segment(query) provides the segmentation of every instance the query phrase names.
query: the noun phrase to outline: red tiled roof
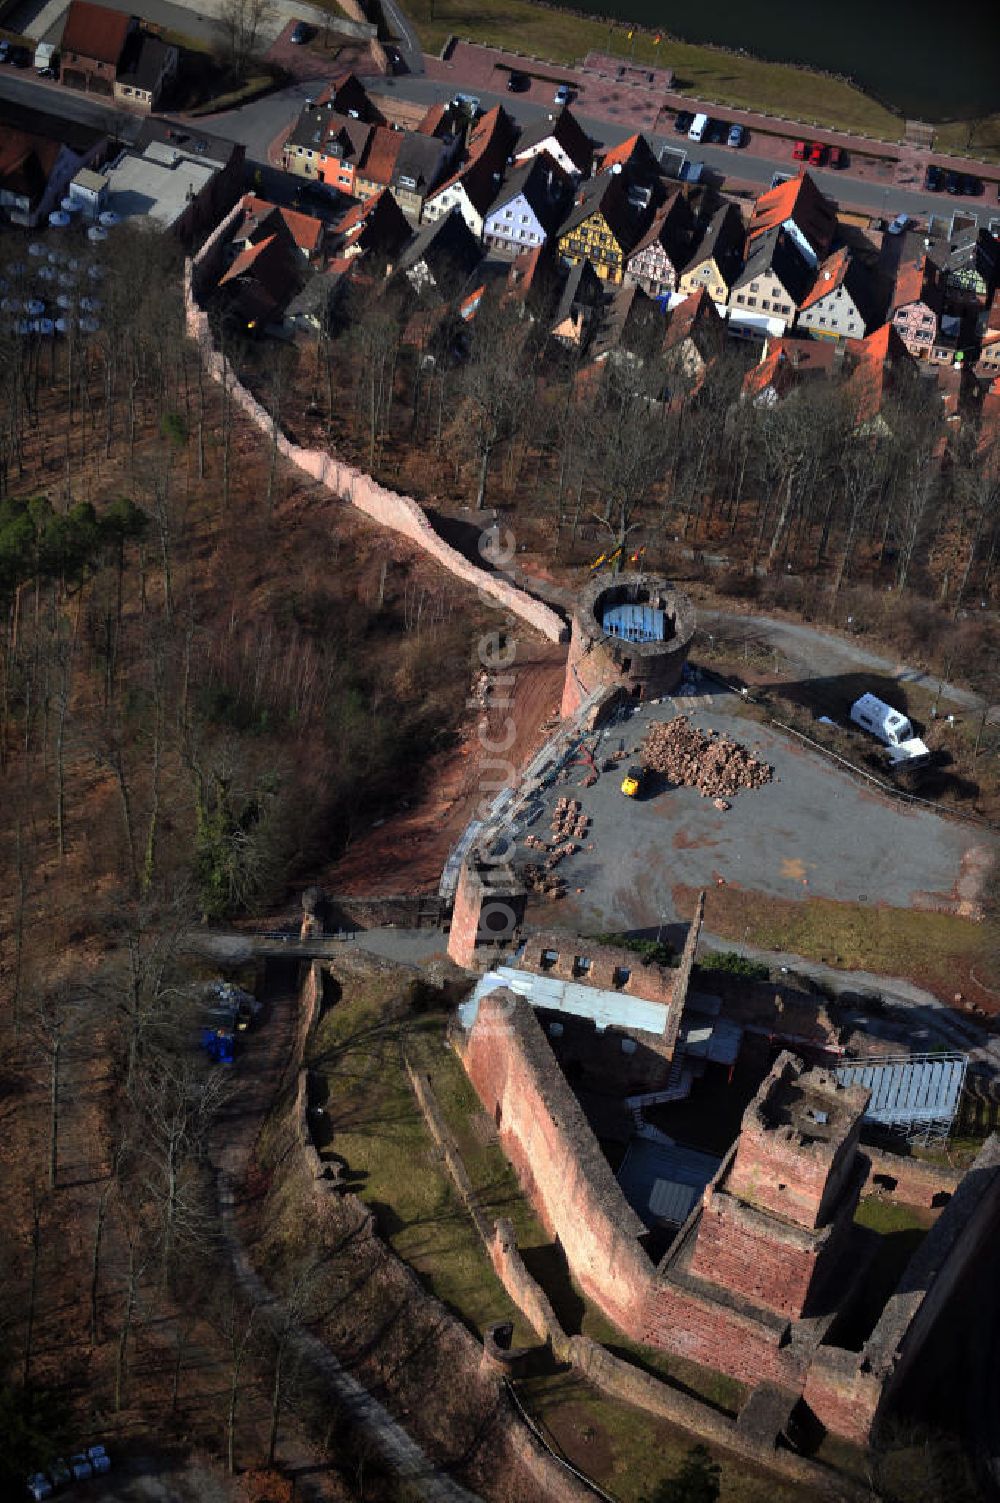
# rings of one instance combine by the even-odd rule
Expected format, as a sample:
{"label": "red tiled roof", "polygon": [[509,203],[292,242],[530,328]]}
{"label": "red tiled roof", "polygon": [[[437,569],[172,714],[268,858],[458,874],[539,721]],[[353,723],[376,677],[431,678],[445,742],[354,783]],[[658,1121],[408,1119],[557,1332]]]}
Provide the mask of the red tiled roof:
{"label": "red tiled roof", "polygon": [[851,339],[846,341],[846,348],[858,361],[865,361],[883,363],[888,360],[898,358],[906,362],[911,358],[902,340],[892,323],[886,323],[862,340]]}
{"label": "red tiled roof", "polygon": [[0,185],[7,191],[33,200],[44,188],[61,150],[59,142],[10,128],[0,131]]}
{"label": "red tiled roof", "polygon": [[299,249],[311,256],[316,253],[323,233],[324,226],[322,221],[310,215],[272,203],[249,193],[243,200],[245,214],[263,220],[273,214],[279,215]]}
{"label": "red tiled roof", "polygon": [[600,171],[606,171],[617,165],[626,165],[636,150],[641,139],[641,135],[637,133],[615,146],[610,148],[600,157]]}
{"label": "red tiled roof", "polygon": [[820,264],[813,287],[806,295],[800,304],[799,311],[804,311],[842,285],[850,265],[850,252],[845,247],[835,252]]}
{"label": "red tiled roof", "polygon": [[663,344],[664,351],[670,350],[693,334],[702,320],[707,320],[710,327],[721,326],[721,319],[707,290],[703,286],[675,306],[666,329]]}
{"label": "red tiled roof", "polygon": [[119,62],[133,19],[123,12],[109,9],[86,0],[70,0],[60,46],[61,53],[73,53],[86,58],[115,65]]}
{"label": "red tiled roof", "polygon": [[229,267],[219,280],[219,287],[234,280],[251,269],[268,248],[276,243],[278,236],[274,234],[244,248],[237,256]]}
{"label": "red tiled roof", "polygon": [[416,131],[421,134],[435,135],[446,114],[448,106],[444,104],[436,104],[430,106],[421,120],[416,127]]}
{"label": "red tiled roof", "polygon": [[836,224],[835,213],[818,189],[808,173],[803,171],[798,177],[787,180],[760,196],[756,201],[747,231],[748,243],[791,219],[818,253],[823,253],[829,244]]}
{"label": "red tiled roof", "polygon": [[467,197],[478,211],[485,212],[495,196],[498,186],[497,174],[502,174],[511,139],[509,118],[499,104],[485,114],[469,137],[466,157],[456,171],[436,188],[430,198],[435,198],[443,192],[459,183],[463,184]]}
{"label": "red tiled roof", "polygon": [[356,168],[356,175],[366,180],[388,186],[390,182],[400,150],[405,139],[405,132],[397,131],[387,127],[375,127],[372,131],[364,155]]}
{"label": "red tiled roof", "polygon": [[854,400],[858,425],[868,421],[880,412],[893,361],[910,361],[912,358],[894,326],[888,322],[862,340],[846,340],[846,349],[857,361],[856,367],[846,386]]}
{"label": "red tiled roof", "polygon": [[780,338],[768,341],[764,358],[744,379],[743,392],[750,397],[771,387],[781,396],[801,378],[819,375],[829,376],[839,357],[839,351],[833,342],[826,340]]}
{"label": "red tiled roof", "polygon": [[924,302],[936,310],[940,300],[933,267],[924,255],[915,262],[909,262],[900,265],[897,271],[891,302],[891,310],[894,312],[915,302]]}

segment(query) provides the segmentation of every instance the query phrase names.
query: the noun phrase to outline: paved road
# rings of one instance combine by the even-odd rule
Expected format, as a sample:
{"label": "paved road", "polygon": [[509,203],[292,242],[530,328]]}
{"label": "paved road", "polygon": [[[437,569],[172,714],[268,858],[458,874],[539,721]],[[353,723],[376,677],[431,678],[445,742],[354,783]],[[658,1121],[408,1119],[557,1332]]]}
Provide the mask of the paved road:
{"label": "paved road", "polygon": [[[233,111],[204,119],[205,129],[246,146],[250,171],[266,170],[268,145],[298,116],[306,98],[315,97],[324,80],[310,80],[297,83]],[[838,202],[874,214],[905,212],[918,217],[955,210],[958,200],[866,181],[851,176],[850,172],[816,172],[817,183]],[[74,96],[67,90],[0,68],[0,95],[74,118],[86,118],[77,113],[81,105],[103,120],[107,117],[94,102]],[[739,181],[762,188],[770,183],[779,163],[750,151],[736,154],[722,146],[699,147],[699,156],[720,178],[738,171]],[[373,96],[397,94],[409,100],[428,104],[446,101],[463,82],[458,77],[445,82],[410,74],[397,77],[375,77],[364,81]],[[484,108],[499,103],[523,126],[552,113],[550,105],[505,93],[479,91]],[[613,123],[582,114],[579,122],[593,139],[612,146],[634,132],[632,123]],[[983,200],[961,200],[961,208],[986,223],[1000,211]],[[189,19],[194,13],[169,4],[167,0],[145,0],[144,8],[152,15],[157,7]],[[217,35],[217,24],[210,14],[198,22],[208,35]],[[679,142],[675,135],[651,136],[655,147]],[[267,185],[281,191],[274,177],[268,176]],[[114,0],[124,9],[130,9],[129,0]]]}
{"label": "paved road", "polygon": [[820,678],[857,673],[858,669],[870,668],[902,684],[912,684],[941,695],[942,707],[952,704],[979,716],[986,707],[988,724],[1000,724],[1000,703],[988,704],[982,696],[943,681],[935,674],[899,662],[868,650],[852,639],[844,639],[811,626],[781,619],[719,610],[698,610],[699,629],[709,634],[715,626],[724,629],[728,635],[767,643],[782,653],[792,667],[800,669],[803,677]]}

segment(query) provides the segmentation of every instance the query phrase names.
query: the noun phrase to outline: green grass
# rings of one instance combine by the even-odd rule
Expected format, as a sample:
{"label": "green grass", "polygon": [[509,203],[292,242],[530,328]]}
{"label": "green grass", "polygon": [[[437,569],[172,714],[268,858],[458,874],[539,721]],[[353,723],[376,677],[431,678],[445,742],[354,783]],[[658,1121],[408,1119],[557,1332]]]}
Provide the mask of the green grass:
{"label": "green grass", "polygon": [[[859,970],[906,978],[948,997],[957,990],[976,996],[972,971],[990,975],[991,955],[989,926],[943,913],[810,898],[803,901],[785,900],[750,890],[716,887],[707,891],[705,927],[722,937],[741,941],[766,950],[787,951],[846,970]],[[697,893],[680,886],[673,892],[679,911],[688,911]]]}
{"label": "green grass", "polygon": [[397,999],[401,984],[391,978],[375,979],[362,988],[352,981],[342,1001],[327,1013],[310,1041],[308,1063],[325,1081],[327,1140],[320,1149],[324,1157],[337,1156],[347,1164],[349,1183],[376,1212],[379,1231],[397,1254],[420,1274],[428,1288],[480,1335],[494,1319],[514,1319],[517,1340],[532,1344],[534,1337],[501,1286],[427,1130],[402,1065],[401,1046],[404,1035],[414,1041],[441,1039],[444,1020],[438,1013],[413,1018]]}
{"label": "green grass", "polygon": [[380,1231],[399,1256],[421,1273],[429,1288],[478,1333],[496,1318],[515,1319],[515,1339],[532,1346],[537,1339],[504,1291],[429,1136],[402,1065],[402,1046],[415,1066],[430,1073],[432,1088],[489,1221],[504,1215],[511,1220],[527,1267],[545,1290],[566,1333],[590,1335],[640,1367],[731,1414],[739,1412],[746,1391],[730,1378],[683,1359],[627,1340],[574,1283],[560,1248],[553,1243],[520,1187],[458,1059],[444,1039],[444,1013],[412,1014],[392,979],[374,979],[361,989],[352,981],[343,1000],[327,1013],[310,1041],[308,1064],[323,1077],[327,1134],[320,1153],[346,1161],[349,1183],[377,1213]]}
{"label": "green grass", "polygon": [[[1000,114],[994,114],[978,120],[949,122],[935,128],[934,141],[935,150],[963,155],[994,162],[1000,162]],[[987,186],[987,193],[992,192],[992,184]]]}
{"label": "green grass", "polygon": [[[607,1399],[573,1372],[527,1380],[519,1385],[520,1394],[555,1449],[610,1491],[622,1503],[638,1503],[664,1479],[675,1472],[693,1442],[692,1437],[662,1421]],[[720,1503],[805,1503],[806,1494],[776,1481],[773,1477],[753,1472],[746,1464],[717,1455],[721,1468]]]}
{"label": "green grass", "polygon": [[928,1229],[935,1219],[933,1212],[925,1209],[888,1201],[878,1196],[868,1196],[859,1202],[854,1219],[856,1224],[866,1227],[884,1236],[896,1233],[920,1231],[921,1235]]}
{"label": "green grass", "polygon": [[[654,47],[651,33],[638,33],[634,53],[637,63],[674,69],[676,88],[701,99],[756,110],[799,121],[848,129],[890,141],[899,140],[901,120],[853,86],[816,73],[664,38],[663,44]],[[438,53],[449,34],[559,62],[573,63],[592,50],[632,54],[626,26],[609,27],[605,22],[531,4],[523,0],[412,0],[406,10],[419,31],[424,51]]]}

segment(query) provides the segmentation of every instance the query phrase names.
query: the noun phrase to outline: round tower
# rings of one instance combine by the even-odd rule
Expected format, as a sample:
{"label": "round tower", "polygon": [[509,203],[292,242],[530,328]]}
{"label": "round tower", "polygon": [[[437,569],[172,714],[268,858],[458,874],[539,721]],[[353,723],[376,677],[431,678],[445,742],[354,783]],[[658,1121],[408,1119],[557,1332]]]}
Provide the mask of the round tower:
{"label": "round tower", "polygon": [[696,626],[693,603],[661,577],[642,574],[593,580],[580,595],[574,610],[561,709],[563,717],[571,716],[594,689],[622,687],[635,700],[655,699],[674,692],[679,684]]}

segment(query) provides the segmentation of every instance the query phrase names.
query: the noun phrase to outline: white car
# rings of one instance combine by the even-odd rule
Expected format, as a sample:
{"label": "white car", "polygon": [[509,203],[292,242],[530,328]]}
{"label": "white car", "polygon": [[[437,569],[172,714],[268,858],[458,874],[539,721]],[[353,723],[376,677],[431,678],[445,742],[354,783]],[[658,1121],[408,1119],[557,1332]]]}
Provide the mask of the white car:
{"label": "white car", "polygon": [[554,99],[554,103],[558,106],[564,106],[570,103],[571,95],[571,88],[564,84],[559,86],[555,92]]}

